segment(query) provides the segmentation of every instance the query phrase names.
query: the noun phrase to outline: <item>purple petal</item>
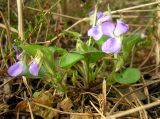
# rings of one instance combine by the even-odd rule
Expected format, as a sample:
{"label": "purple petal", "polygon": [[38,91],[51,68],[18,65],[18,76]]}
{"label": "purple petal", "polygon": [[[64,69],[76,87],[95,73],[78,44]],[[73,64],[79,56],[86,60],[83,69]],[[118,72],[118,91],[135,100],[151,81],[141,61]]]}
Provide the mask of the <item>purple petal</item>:
{"label": "purple petal", "polygon": [[25,69],[25,64],[21,61],[15,63],[10,67],[9,67],[8,71],[7,71],[10,76],[15,77],[22,73]]}
{"label": "purple petal", "polygon": [[98,23],[102,23],[106,21],[110,21],[111,17],[108,15],[106,16],[104,16],[98,19],[97,22]]}
{"label": "purple petal", "polygon": [[124,33],[129,29],[129,26],[123,22],[121,20],[117,19],[117,23],[114,33],[116,36],[119,36]]}
{"label": "purple petal", "polygon": [[92,36],[95,40],[99,40],[102,36],[103,35],[102,31],[101,26],[95,26],[91,28],[88,32],[88,36]]}
{"label": "purple petal", "polygon": [[103,34],[113,38],[114,36],[113,32],[114,32],[115,27],[114,23],[110,22],[103,22],[101,26],[102,26],[102,30]]}
{"label": "purple petal", "polygon": [[99,11],[97,13],[97,19],[101,19],[99,18],[103,17],[103,12]]}
{"label": "purple petal", "polygon": [[38,76],[39,70],[40,68],[38,64],[34,61],[33,61],[29,68],[30,73],[35,76]]}
{"label": "purple petal", "polygon": [[108,39],[106,42],[103,43],[102,47],[102,51],[106,53],[109,53],[118,54],[120,51],[122,43],[121,40],[113,38]]}
{"label": "purple petal", "polygon": [[92,28],[88,30],[88,36],[93,36],[93,28]]}

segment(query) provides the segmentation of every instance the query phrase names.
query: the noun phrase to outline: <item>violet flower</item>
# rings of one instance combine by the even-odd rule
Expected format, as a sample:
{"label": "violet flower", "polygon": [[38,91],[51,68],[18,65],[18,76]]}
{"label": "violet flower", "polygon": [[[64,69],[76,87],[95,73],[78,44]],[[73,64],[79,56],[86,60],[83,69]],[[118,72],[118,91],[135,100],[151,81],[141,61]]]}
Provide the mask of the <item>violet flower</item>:
{"label": "violet flower", "polygon": [[111,15],[110,17],[109,12],[107,15],[103,15],[98,18],[97,20],[97,24],[100,24],[104,22],[112,20],[111,19]]}
{"label": "violet flower", "polygon": [[[94,38],[95,40],[99,40],[102,36],[103,34],[101,26],[102,23],[106,21],[109,21],[111,17],[109,15],[105,15],[105,17],[101,11],[100,11],[98,12],[97,13],[96,23],[97,25],[92,27],[92,28],[88,30],[88,36],[90,36]],[[93,18],[94,12],[95,11],[92,11],[89,16],[93,19],[90,19],[92,20],[93,23],[94,18]]]}
{"label": "violet flower", "polygon": [[102,25],[102,30],[103,34],[109,36],[110,38],[106,41],[103,43],[102,47],[102,51],[106,53],[110,53],[117,54],[119,53],[122,45],[122,41],[120,36],[124,33],[129,29],[129,26],[123,22],[121,20],[117,19],[117,22],[116,27],[114,23],[110,22],[104,22]]}
{"label": "violet flower", "polygon": [[23,61],[19,61],[15,63],[10,67],[9,67],[8,71],[7,71],[10,76],[15,77],[22,73],[25,69],[26,66]]}
{"label": "violet flower", "polygon": [[32,59],[32,62],[29,68],[29,71],[32,75],[37,76],[38,76],[39,71],[40,67],[39,63],[34,59],[33,61]]}
{"label": "violet flower", "polygon": [[88,36],[92,36],[95,40],[99,40],[102,36],[103,34],[101,26],[96,26],[92,27],[90,30],[89,28],[88,35]]}
{"label": "violet flower", "polygon": [[25,58],[23,54],[25,53],[22,52],[19,56],[18,53],[17,47],[14,46],[14,47],[16,54],[16,58],[18,61],[11,66],[9,68],[7,72],[10,76],[15,77],[19,75],[25,70],[26,66],[25,62]]}

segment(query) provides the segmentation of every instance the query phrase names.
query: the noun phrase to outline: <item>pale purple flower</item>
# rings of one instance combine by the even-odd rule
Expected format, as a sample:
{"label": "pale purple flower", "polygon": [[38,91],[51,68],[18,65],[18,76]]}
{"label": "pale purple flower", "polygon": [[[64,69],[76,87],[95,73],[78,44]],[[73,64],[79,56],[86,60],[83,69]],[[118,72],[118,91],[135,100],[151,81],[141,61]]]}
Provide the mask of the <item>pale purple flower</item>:
{"label": "pale purple flower", "polygon": [[121,35],[126,32],[129,28],[129,26],[123,22],[121,20],[117,19],[117,23],[115,27],[115,24],[112,22],[104,22],[102,25],[102,30],[103,34],[113,38],[117,37]]}
{"label": "pale purple flower", "polygon": [[102,51],[106,53],[110,53],[117,54],[119,53],[121,48],[122,42],[121,40],[118,40],[114,38],[111,38],[109,39],[105,42],[102,44]]}
{"label": "pale purple flower", "polygon": [[[104,22],[109,21],[111,17],[109,15],[105,15],[104,17],[103,12],[99,11],[98,13],[97,11],[96,25],[92,27],[92,28],[88,30],[88,36],[92,36],[95,40],[98,40],[103,36],[104,32],[103,34],[101,24]],[[93,18],[92,18],[95,12],[96,11],[93,11],[89,13],[89,15],[92,19],[93,21]]]}
{"label": "pale purple flower", "polygon": [[29,68],[29,72],[34,76],[38,76],[39,71],[40,67],[38,63],[37,64],[36,60],[33,60]]}
{"label": "pale purple flower", "polygon": [[116,36],[114,34],[115,26],[113,22],[104,22],[104,24],[103,22],[101,26],[103,34],[113,38],[114,37]]}
{"label": "pale purple flower", "polygon": [[[90,29],[89,28],[88,35],[89,36],[90,36],[94,38],[95,40],[99,40],[103,35],[101,24],[106,21],[110,20],[110,16],[109,15],[105,15],[104,17],[103,12],[99,11],[98,11],[96,15],[97,19],[96,17],[96,25],[94,26]],[[96,11],[93,11],[89,13],[89,15],[93,21],[93,16],[95,12]]]}
{"label": "pale purple flower", "polygon": [[8,71],[7,71],[10,76],[15,77],[19,75],[24,71],[26,66],[24,62],[23,61],[19,61],[13,64],[13,65],[9,67]]}
{"label": "pale purple flower", "polygon": [[108,36],[111,38],[104,42],[104,44],[102,46],[102,51],[106,53],[110,53],[117,54],[119,53],[122,45],[122,40],[121,42],[120,36],[124,33],[129,29],[129,26],[123,22],[121,20],[117,19],[117,22],[116,27],[114,23],[110,22],[106,22],[102,23],[102,30],[103,34]]}
{"label": "pale purple flower", "polygon": [[18,50],[16,46],[14,46],[14,49],[16,53],[16,59],[19,61],[15,62],[12,66],[10,66],[7,72],[10,76],[15,77],[19,75],[24,71],[26,67],[24,53],[22,52],[19,56],[18,54]]}
{"label": "pale purple flower", "polygon": [[88,36],[92,36],[95,40],[99,40],[102,36],[103,34],[101,26],[96,26],[92,27],[90,30],[89,28],[88,35]]}

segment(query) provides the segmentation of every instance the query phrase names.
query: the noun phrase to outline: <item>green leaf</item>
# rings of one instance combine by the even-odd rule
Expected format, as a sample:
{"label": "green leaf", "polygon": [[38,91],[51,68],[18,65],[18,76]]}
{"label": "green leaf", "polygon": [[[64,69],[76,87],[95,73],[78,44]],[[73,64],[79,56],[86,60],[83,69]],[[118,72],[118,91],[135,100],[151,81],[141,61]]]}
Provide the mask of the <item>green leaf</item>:
{"label": "green leaf", "polygon": [[89,63],[93,63],[97,61],[102,58],[105,54],[102,52],[96,51],[98,52],[94,51],[96,52],[87,52],[83,54],[85,58],[86,59],[87,59]]}
{"label": "green leaf", "polygon": [[90,51],[84,52],[78,51],[74,51],[72,52],[77,53],[83,55],[86,61],[90,62],[88,63],[93,63],[97,61],[102,58],[102,57],[106,54],[100,51]]}
{"label": "green leaf", "polygon": [[79,61],[85,58],[84,57],[84,56],[80,54],[76,53],[68,53],[66,54],[60,58],[60,66],[63,68],[68,68],[72,66]]}
{"label": "green leaf", "polygon": [[30,45],[26,44],[28,45],[20,45],[20,47],[24,50],[26,54],[30,55],[35,56],[37,52],[37,50],[39,50],[44,53],[46,54],[44,55],[50,55],[52,53],[47,47],[39,45]]}
{"label": "green leaf", "polygon": [[118,74],[118,72],[115,76],[115,80],[119,83],[124,84],[129,84],[134,83],[140,79],[141,74],[139,70],[135,68],[127,68],[122,74]]}
{"label": "green leaf", "polygon": [[102,52],[93,47],[89,46],[88,46],[84,48],[84,50],[75,51],[71,51],[79,54],[80,54],[84,56],[86,61],[90,62],[88,63],[93,63],[102,58],[102,57],[106,54]]}

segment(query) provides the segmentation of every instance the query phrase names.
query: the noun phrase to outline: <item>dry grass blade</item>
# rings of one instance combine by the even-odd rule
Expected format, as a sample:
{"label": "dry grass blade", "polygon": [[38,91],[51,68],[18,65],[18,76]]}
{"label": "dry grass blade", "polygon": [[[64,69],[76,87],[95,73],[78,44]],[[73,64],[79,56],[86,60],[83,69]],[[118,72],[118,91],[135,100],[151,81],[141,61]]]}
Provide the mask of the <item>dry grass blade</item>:
{"label": "dry grass blade", "polygon": [[101,116],[102,119],[106,119],[104,115],[99,111],[101,110],[97,110],[99,109],[90,101],[90,103],[94,108]]}
{"label": "dry grass blade", "polygon": [[125,116],[139,111],[146,109],[151,108],[155,106],[160,105],[160,100],[156,101],[152,103],[141,106],[135,108],[122,112],[116,113],[118,114],[114,114],[110,116],[108,117],[110,118],[116,118]]}
{"label": "dry grass blade", "polygon": [[39,104],[41,103],[31,102],[34,104],[38,106],[43,107],[56,112],[62,114],[72,115],[85,116],[99,116],[99,114],[97,113],[76,113],[63,111],[56,109],[45,105]]}
{"label": "dry grass blade", "polygon": [[[157,4],[159,4],[160,2],[159,0],[158,1],[145,4],[135,6],[122,9],[113,11],[111,12],[112,14],[125,11],[131,10],[135,9],[149,6]],[[106,11],[106,13],[107,13],[107,12]]]}
{"label": "dry grass blade", "polygon": [[23,15],[22,4],[22,0],[17,0],[17,4],[18,14],[18,27],[19,37],[22,39],[20,40],[24,40],[24,36],[23,25]]}
{"label": "dry grass blade", "polygon": [[31,119],[34,119],[33,113],[31,107],[30,103],[31,102],[27,101],[28,102],[29,112],[30,110]]}
{"label": "dry grass blade", "polygon": [[[13,32],[18,33],[18,32],[15,28],[11,27],[8,29]],[[6,29],[7,31],[7,29],[6,25],[2,24],[3,23],[0,23],[0,27]]]}

